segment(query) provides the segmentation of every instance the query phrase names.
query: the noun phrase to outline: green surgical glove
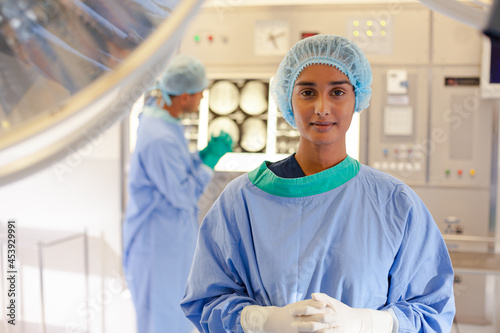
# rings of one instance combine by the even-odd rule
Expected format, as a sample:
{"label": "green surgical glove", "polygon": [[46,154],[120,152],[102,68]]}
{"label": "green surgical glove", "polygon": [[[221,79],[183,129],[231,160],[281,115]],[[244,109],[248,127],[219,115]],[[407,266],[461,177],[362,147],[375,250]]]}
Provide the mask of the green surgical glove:
{"label": "green surgical glove", "polygon": [[210,140],[208,144],[204,149],[200,151],[200,156],[204,164],[208,166],[213,169],[223,155],[228,152],[232,152],[232,145],[233,143],[232,138],[227,132],[221,131],[220,135],[215,137],[212,135]]}

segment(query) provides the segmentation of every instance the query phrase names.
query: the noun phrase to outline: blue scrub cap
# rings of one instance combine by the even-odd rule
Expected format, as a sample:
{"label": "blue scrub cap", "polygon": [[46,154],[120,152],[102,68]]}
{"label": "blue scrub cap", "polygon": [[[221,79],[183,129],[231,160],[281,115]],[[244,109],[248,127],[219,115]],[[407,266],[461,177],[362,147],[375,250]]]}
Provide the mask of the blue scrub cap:
{"label": "blue scrub cap", "polygon": [[169,106],[173,104],[169,96],[176,96],[184,93],[193,94],[204,90],[208,85],[208,81],[206,77],[204,65],[200,61],[193,57],[188,55],[179,55],[174,57],[167,66],[161,77],[153,89],[158,89],[161,91],[164,102]]}
{"label": "blue scrub cap", "polygon": [[276,74],[271,83],[271,94],[277,106],[281,112],[284,118],[292,127],[296,128],[295,120],[292,109],[292,94],[295,81],[304,68],[312,64],[325,64],[335,67],[347,76],[354,88],[355,96],[355,111],[358,112],[368,107],[371,96],[372,73],[370,65],[367,59],[359,47],[345,37],[334,35],[316,35],[302,40],[295,44],[288,52],[280,64]]}

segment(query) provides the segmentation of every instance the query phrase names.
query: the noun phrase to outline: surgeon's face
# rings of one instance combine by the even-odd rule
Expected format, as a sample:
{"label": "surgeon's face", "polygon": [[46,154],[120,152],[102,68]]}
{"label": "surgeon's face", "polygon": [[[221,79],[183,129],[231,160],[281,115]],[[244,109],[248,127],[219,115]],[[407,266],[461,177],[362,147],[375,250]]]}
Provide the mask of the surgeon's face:
{"label": "surgeon's face", "polygon": [[190,94],[186,102],[186,104],[184,108],[185,109],[184,111],[189,113],[193,113],[198,111],[198,109],[200,102],[203,97],[203,91],[194,94]]}
{"label": "surgeon's face", "polygon": [[321,145],[334,145],[345,150],[345,137],[351,123],[355,105],[355,95],[354,90],[347,76],[334,67],[326,65],[308,65],[301,73],[295,82],[292,95],[292,107],[297,128],[301,136],[301,145],[304,140],[306,144]]}

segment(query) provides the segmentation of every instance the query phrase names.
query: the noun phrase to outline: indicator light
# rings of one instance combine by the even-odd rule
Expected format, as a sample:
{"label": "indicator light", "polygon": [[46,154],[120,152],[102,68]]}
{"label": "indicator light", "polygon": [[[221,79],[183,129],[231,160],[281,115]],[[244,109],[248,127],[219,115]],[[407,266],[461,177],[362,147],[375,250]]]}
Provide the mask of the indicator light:
{"label": "indicator light", "polygon": [[463,170],[461,169],[460,168],[457,172],[460,177],[463,173]]}
{"label": "indicator light", "polygon": [[450,170],[448,169],[446,169],[445,172],[446,175],[449,175],[450,174]]}
{"label": "indicator light", "polygon": [[301,33],[302,39],[309,37],[310,37],[314,36],[319,34],[316,32],[303,32]]}
{"label": "indicator light", "polygon": [[372,36],[372,34],[373,34],[371,30],[368,30],[367,33],[368,36]]}
{"label": "indicator light", "polygon": [[194,37],[194,41],[197,42],[199,42],[201,38],[200,37],[199,35],[195,35]]}
{"label": "indicator light", "polygon": [[471,169],[469,172],[471,176],[474,176],[476,172],[475,173],[475,169]]}

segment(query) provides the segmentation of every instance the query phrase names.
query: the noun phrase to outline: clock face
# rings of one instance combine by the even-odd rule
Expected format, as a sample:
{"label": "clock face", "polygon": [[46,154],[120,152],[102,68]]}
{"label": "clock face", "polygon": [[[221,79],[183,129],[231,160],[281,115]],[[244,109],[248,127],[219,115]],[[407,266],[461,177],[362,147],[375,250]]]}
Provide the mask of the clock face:
{"label": "clock face", "polygon": [[269,21],[255,21],[254,38],[254,51],[256,55],[283,55],[287,53],[289,49],[289,23],[286,21],[280,21],[273,20]]}

